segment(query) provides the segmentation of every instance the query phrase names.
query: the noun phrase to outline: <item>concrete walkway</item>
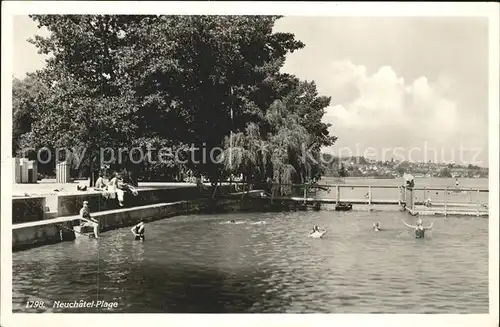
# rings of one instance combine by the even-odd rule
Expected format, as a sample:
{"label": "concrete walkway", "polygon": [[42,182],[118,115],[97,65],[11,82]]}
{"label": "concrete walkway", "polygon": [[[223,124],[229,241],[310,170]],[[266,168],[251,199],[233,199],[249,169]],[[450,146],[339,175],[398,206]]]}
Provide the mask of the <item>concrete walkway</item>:
{"label": "concrete walkway", "polygon": [[[56,183],[55,180],[42,180],[35,184],[19,184],[13,183],[12,194],[17,197],[32,196],[62,195],[61,194],[67,195],[98,192],[90,188],[86,191],[77,191],[77,184],[82,183],[85,185],[90,185],[88,180],[77,181],[70,183]],[[141,189],[166,188],[194,187],[197,185],[193,183],[173,182],[140,182],[138,188]]]}

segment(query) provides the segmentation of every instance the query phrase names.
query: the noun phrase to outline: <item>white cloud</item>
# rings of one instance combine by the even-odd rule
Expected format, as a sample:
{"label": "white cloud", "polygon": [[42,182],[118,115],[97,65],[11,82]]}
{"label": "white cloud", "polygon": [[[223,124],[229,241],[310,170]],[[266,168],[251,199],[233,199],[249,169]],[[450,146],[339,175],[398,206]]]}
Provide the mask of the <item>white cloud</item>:
{"label": "white cloud", "polygon": [[[412,83],[407,83],[389,66],[380,67],[374,74],[369,75],[365,67],[356,65],[348,61],[339,61],[331,64],[331,79],[326,91],[332,95],[332,105],[328,108],[324,119],[335,127],[355,127],[370,129],[379,129],[381,133],[391,133],[391,127],[398,128],[418,129],[419,134],[423,133],[438,138],[444,137],[453,131],[457,130],[457,106],[455,101],[445,98],[439,90],[444,88],[437,83],[431,84],[425,76],[417,78]],[[352,89],[356,90],[357,95],[353,96]]]}

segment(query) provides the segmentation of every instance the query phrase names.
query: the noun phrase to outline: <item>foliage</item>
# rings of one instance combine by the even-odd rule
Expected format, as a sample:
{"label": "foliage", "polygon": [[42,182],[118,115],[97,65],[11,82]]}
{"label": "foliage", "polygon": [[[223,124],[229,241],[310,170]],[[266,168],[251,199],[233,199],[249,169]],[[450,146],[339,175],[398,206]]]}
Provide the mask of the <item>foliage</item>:
{"label": "foliage", "polygon": [[439,171],[439,177],[447,178],[451,178],[452,177],[451,172],[452,171],[448,168],[444,168]]}
{"label": "foliage", "polygon": [[[318,155],[321,147],[335,143],[335,137],[329,136],[329,126],[321,121],[331,98],[319,96],[314,82],[301,82],[294,76],[280,72],[287,55],[305,46],[290,33],[273,33],[272,29],[279,16],[227,16],[33,15],[33,19],[51,32],[48,37],[37,36],[32,41],[42,53],[49,55],[46,67],[36,75],[36,83],[46,92],[36,106],[19,105],[18,116],[30,114],[25,126],[19,126],[14,138],[32,146],[65,147],[71,149],[86,149],[83,165],[93,171],[100,156],[100,148],[138,147],[144,150],[153,147],[194,147],[206,149],[207,154],[219,146],[229,150],[229,134],[234,133],[233,142],[240,150],[232,150],[231,165],[201,160],[202,152],[184,153],[185,165],[174,161],[133,163],[130,159],[114,165],[114,170],[125,166],[148,178],[167,174],[182,175],[189,170],[217,181],[232,172],[243,173],[247,180],[262,180],[269,177],[277,181],[301,181],[321,173],[323,167],[309,159],[301,160],[302,145],[308,145],[314,155]],[[32,102],[41,97],[34,92],[25,98]]]}
{"label": "foliage", "polygon": [[[297,110],[297,104],[289,94],[283,101],[277,100],[271,105],[262,124],[263,128],[253,123],[248,124],[245,133],[237,133],[231,138],[226,138],[226,149],[223,156],[225,169],[237,174],[243,174],[245,180],[259,182],[269,179],[278,184],[304,183],[317,176],[322,167],[320,158],[314,155],[319,153],[320,146],[334,143],[331,138],[321,139],[323,131],[319,129],[308,131],[304,118],[299,115],[309,112],[313,115],[317,114],[315,110],[323,110],[323,107],[311,108],[302,103],[302,111]],[[282,185],[279,193],[284,194],[291,192],[291,185]],[[323,106],[327,106],[330,102],[325,102]],[[307,151],[311,151],[311,155],[307,155]]]}
{"label": "foliage", "polygon": [[21,136],[31,131],[33,123],[35,122],[35,112],[41,112],[45,106],[46,107],[45,103],[49,95],[48,91],[49,89],[38,79],[34,75],[30,75],[22,80],[16,79],[13,80],[12,89],[13,124],[12,147],[13,151],[13,155],[19,154],[22,150],[21,139],[20,141]]}

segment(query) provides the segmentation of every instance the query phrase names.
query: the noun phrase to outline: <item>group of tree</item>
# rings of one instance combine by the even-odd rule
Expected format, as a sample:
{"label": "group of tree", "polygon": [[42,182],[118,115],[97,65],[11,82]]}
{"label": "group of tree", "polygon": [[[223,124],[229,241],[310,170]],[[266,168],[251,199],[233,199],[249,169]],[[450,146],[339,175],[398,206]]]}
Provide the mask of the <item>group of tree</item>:
{"label": "group of tree", "polygon": [[[320,161],[311,159],[319,154],[322,146],[332,145],[337,139],[329,134],[329,125],[322,122],[324,110],[330,103],[330,98],[318,95],[315,83],[304,81],[280,71],[287,55],[306,46],[290,33],[275,33],[273,28],[278,16],[230,16],[32,15],[32,19],[50,32],[48,37],[37,36],[30,41],[49,58],[45,67],[21,80],[14,80],[13,89],[13,154],[35,155],[36,149],[47,148],[85,149],[84,158],[74,173],[92,176],[100,167],[102,148],[140,148],[144,150],[165,148],[176,149],[193,147],[206,149],[207,153],[216,148],[225,149],[218,161],[203,160],[200,150],[180,161],[173,160],[132,162],[128,160],[111,163],[111,169],[125,168],[144,178],[192,172],[196,176],[207,176],[213,183],[234,175],[241,175],[249,182],[273,181],[277,183],[303,182],[314,176],[319,177],[324,169]],[[61,158],[53,158],[47,167],[54,169],[54,161]],[[25,148],[34,148],[35,152],[26,153]],[[313,155],[304,155],[305,149]]]}

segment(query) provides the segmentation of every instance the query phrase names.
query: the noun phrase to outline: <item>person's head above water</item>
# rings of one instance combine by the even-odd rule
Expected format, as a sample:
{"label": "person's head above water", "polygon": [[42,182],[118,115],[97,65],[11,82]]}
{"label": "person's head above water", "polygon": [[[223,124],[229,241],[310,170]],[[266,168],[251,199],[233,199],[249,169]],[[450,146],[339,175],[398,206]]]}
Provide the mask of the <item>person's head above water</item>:
{"label": "person's head above water", "polygon": [[234,223],[235,223],[235,220],[232,220],[229,222]]}

